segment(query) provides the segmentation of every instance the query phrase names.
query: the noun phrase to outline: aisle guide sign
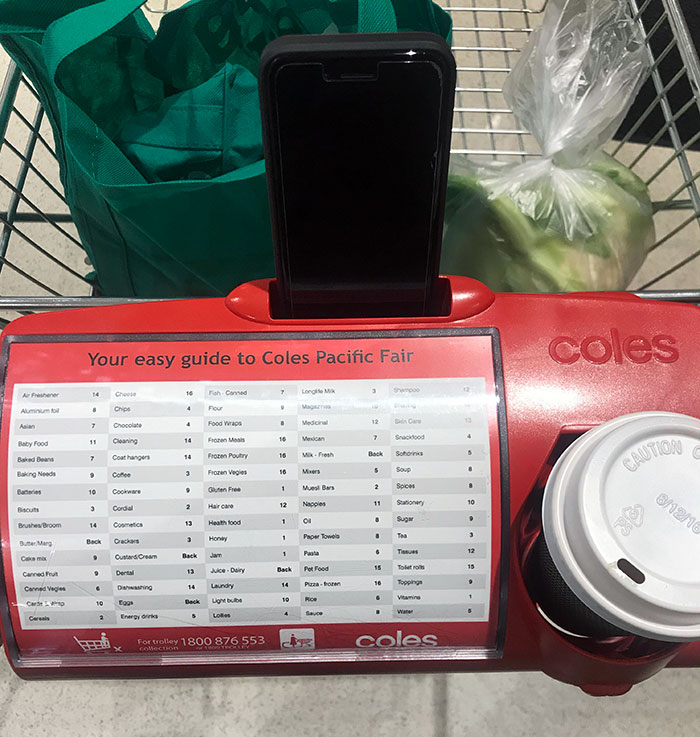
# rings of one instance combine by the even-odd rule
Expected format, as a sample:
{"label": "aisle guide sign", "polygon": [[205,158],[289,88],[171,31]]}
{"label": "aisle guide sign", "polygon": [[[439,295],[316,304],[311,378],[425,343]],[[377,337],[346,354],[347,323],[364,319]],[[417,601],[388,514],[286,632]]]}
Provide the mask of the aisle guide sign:
{"label": "aisle guide sign", "polygon": [[15,339],[6,353],[6,378],[2,420],[2,455],[6,469],[2,509],[4,570],[14,635],[20,652],[88,655],[259,650],[307,650],[466,647],[490,649],[496,641],[500,598],[502,413],[495,336],[486,330],[447,336],[382,334],[269,336],[151,337]]}

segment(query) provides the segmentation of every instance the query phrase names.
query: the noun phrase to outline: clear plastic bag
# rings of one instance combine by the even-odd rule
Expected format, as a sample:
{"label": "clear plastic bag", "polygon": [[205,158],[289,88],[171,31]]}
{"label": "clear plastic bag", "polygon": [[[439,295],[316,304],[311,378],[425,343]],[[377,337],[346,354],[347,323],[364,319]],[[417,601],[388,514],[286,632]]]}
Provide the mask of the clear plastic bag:
{"label": "clear plastic bag", "polygon": [[541,28],[533,34],[504,85],[504,95],[520,124],[535,135],[543,155],[515,166],[496,163],[478,167],[463,156],[453,156],[448,190],[442,271],[476,277],[498,291],[554,291],[622,289],[629,284],[654,240],[652,206],[646,186],[635,174],[601,150],[619,127],[648,70],[647,53],[638,27],[631,17],[623,0],[549,0]]}

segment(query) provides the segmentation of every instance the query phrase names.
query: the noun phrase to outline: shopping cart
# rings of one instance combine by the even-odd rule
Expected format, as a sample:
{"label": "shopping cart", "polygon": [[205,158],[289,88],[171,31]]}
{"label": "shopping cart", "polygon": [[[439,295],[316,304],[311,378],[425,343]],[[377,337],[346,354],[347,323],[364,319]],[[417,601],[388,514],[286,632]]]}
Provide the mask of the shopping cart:
{"label": "shopping cart", "polygon": [[[700,63],[677,0],[627,0],[645,38],[651,65],[649,78],[622,140],[613,142],[608,149],[648,182],[654,203],[657,239],[632,287],[650,297],[700,302],[700,194],[697,187],[700,171],[700,125],[687,125],[700,115]],[[51,130],[34,89],[13,63],[9,63],[0,98],[0,324],[26,312],[111,303],[119,300],[101,298],[91,293],[90,266],[80,245],[61,186]],[[459,65],[452,148],[475,158],[520,161],[538,153],[534,139],[518,126],[501,93],[504,79],[528,36],[539,22],[546,0],[442,0],[454,21],[453,48]],[[151,18],[181,4],[183,0],[150,0],[144,5]]]}

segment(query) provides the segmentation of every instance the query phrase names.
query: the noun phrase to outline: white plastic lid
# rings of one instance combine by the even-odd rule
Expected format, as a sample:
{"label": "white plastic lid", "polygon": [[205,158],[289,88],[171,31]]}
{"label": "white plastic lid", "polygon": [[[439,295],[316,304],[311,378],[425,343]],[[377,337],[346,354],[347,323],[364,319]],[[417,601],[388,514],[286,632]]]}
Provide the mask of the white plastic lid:
{"label": "white plastic lid", "polygon": [[604,619],[626,631],[658,640],[685,641],[700,639],[700,420],[684,415],[660,412],[646,412],[623,416],[595,428],[576,440],[556,463],[546,486],[543,502],[543,528],[547,545],[555,564],[566,583],[584,604]]}

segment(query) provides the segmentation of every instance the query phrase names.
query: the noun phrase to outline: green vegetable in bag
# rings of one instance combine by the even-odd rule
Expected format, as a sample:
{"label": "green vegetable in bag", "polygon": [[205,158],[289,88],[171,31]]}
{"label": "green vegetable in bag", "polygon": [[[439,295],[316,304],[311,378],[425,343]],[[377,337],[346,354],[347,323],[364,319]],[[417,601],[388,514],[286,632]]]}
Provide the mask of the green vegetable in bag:
{"label": "green vegetable in bag", "polygon": [[587,216],[588,233],[576,233],[570,240],[563,232],[565,215],[552,206],[555,195],[551,177],[532,180],[530,188],[518,190],[514,197],[507,194],[496,195],[489,187],[489,174],[473,167],[464,159],[453,160],[447,192],[442,268],[444,273],[469,275],[487,284],[496,291],[550,292],[621,289],[628,284],[641,264],[645,254],[654,241],[652,207],[646,187],[640,178],[610,156],[601,153],[585,170],[574,175],[568,187],[576,188],[576,207]]}
{"label": "green vegetable in bag", "polygon": [[550,0],[541,30],[534,34],[508,79],[503,92],[520,123],[531,131],[541,145],[543,156],[515,166],[496,163],[478,168],[465,157],[453,156],[447,196],[442,272],[476,277],[497,291],[549,292],[622,289],[628,285],[654,241],[653,209],[645,184],[626,167],[600,150],[618,127],[647,69],[644,47],[637,28],[620,0],[592,0],[584,6],[574,0]]}

